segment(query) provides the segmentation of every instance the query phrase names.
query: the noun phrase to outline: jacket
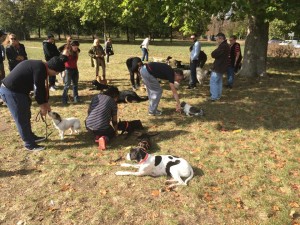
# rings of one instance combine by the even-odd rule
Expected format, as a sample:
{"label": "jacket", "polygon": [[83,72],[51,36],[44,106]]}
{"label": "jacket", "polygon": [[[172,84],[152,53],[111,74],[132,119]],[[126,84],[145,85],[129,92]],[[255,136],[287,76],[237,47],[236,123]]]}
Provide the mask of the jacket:
{"label": "jacket", "polygon": [[212,58],[214,58],[213,67],[212,69],[214,72],[223,74],[223,73],[227,72],[227,70],[229,63],[230,45],[228,44],[226,40],[224,40],[218,47],[218,48],[214,50],[211,54]]}
{"label": "jacket", "polygon": [[[6,48],[6,54],[8,61],[9,65],[9,69],[10,71],[18,64],[21,62],[21,61],[29,59],[27,57],[26,49],[25,51],[25,46],[23,44],[19,44],[19,46],[18,48],[11,45],[8,45]],[[23,60],[18,59],[21,57],[22,58],[23,56]]]}
{"label": "jacket", "polygon": [[57,48],[55,44],[51,43],[46,40],[44,41],[43,42],[43,49],[46,62],[47,61],[49,61],[52,57],[57,56],[61,55],[60,54],[60,53]]}

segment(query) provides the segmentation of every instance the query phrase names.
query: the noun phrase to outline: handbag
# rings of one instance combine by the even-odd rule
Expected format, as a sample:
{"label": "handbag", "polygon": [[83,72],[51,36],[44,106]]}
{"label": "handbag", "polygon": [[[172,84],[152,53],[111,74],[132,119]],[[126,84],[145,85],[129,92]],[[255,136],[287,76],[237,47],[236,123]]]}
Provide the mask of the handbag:
{"label": "handbag", "polygon": [[112,55],[114,55],[114,53],[115,52],[111,51],[109,53],[110,57]]}

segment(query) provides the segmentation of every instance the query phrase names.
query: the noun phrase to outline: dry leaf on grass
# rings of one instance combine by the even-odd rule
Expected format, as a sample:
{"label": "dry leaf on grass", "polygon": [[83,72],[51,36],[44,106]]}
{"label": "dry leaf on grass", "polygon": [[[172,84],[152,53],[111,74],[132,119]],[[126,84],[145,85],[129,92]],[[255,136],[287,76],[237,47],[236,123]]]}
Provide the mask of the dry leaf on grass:
{"label": "dry leaf on grass", "polygon": [[70,189],[70,184],[68,183],[66,184],[65,184],[61,187],[60,191],[66,191]]}
{"label": "dry leaf on grass", "polygon": [[278,206],[274,205],[272,208],[273,211],[280,211],[280,208]]}
{"label": "dry leaf on grass", "polygon": [[296,202],[290,202],[289,205],[290,207],[295,208],[299,208],[299,204]]}
{"label": "dry leaf on grass", "polygon": [[99,191],[100,195],[104,196],[107,195],[108,191],[104,189],[103,189]]}
{"label": "dry leaf on grass", "polygon": [[153,190],[151,193],[151,195],[155,197],[159,197],[161,192],[160,190]]}

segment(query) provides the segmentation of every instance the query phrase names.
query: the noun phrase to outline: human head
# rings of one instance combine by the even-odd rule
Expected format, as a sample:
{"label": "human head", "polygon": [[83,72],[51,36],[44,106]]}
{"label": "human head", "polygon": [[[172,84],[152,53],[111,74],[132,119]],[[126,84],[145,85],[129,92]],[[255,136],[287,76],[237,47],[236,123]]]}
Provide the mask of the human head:
{"label": "human head", "polygon": [[183,72],[182,70],[178,69],[174,69],[174,81],[178,82],[179,83],[184,79]]}
{"label": "human head", "polygon": [[98,46],[100,43],[100,41],[97,37],[95,40],[94,38],[93,46]]}
{"label": "human head", "polygon": [[108,38],[107,41],[110,42],[111,42],[111,38]]}
{"label": "human head", "polygon": [[19,44],[18,43],[18,41],[16,35],[12,33],[11,32],[8,36],[9,40],[9,43],[14,46],[15,45]]}
{"label": "human head", "polygon": [[[69,59],[64,55],[60,55],[62,56],[55,56],[53,57],[48,61],[46,63],[48,67],[48,69],[52,70],[56,72],[55,74],[57,74],[60,72],[64,71],[65,69],[65,62]],[[54,75],[54,74],[50,74],[50,75]]]}
{"label": "human head", "polygon": [[216,41],[219,43],[224,42],[222,41],[226,40],[226,38],[224,34],[222,33],[218,33],[216,36]]}
{"label": "human head", "polygon": [[230,44],[234,44],[236,41],[237,37],[235,35],[231,35],[233,36],[230,36],[229,40]]}
{"label": "human head", "polygon": [[193,42],[197,41],[197,35],[196,34],[192,34],[190,38],[192,42],[193,40]]}
{"label": "human head", "polygon": [[115,100],[116,102],[119,96],[119,91],[117,87],[111,86],[103,93],[108,96],[109,96]]}
{"label": "human head", "polygon": [[66,38],[67,44],[70,44],[72,40],[72,37],[69,35],[68,34]]}
{"label": "human head", "polygon": [[78,41],[76,40],[72,40],[70,43],[72,50],[72,51],[77,52],[78,50],[79,45],[80,45]]}
{"label": "human head", "polygon": [[0,45],[5,38],[7,34],[4,32],[4,31],[0,30]]}
{"label": "human head", "polygon": [[55,39],[54,41],[54,35],[50,33],[50,34],[47,35],[48,41],[48,42],[53,43],[54,43]]}

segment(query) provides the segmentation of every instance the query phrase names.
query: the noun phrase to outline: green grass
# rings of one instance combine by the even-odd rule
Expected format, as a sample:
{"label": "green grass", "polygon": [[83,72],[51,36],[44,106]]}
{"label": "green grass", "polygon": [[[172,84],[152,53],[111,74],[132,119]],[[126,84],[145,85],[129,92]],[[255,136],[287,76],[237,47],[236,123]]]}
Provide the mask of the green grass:
{"label": "green grass", "polygon": [[[299,224],[300,187],[299,168],[300,159],[299,104],[300,70],[299,59],[269,59],[268,68],[268,77],[255,80],[237,77],[234,89],[223,91],[222,101],[214,103],[206,102],[209,95],[209,80],[194,92],[185,91],[183,84],[179,90],[181,99],[205,110],[206,117],[186,117],[175,112],[175,103],[167,84],[163,84],[164,91],[160,106],[164,112],[163,117],[147,117],[147,102],[119,105],[119,118],[123,120],[141,119],[148,131],[160,133],[152,138],[153,144],[152,151],[156,154],[173,154],[187,159],[194,168],[195,176],[190,182],[188,187],[179,187],[174,191],[156,192],[164,186],[165,177],[154,178],[148,177],[118,177],[113,174],[122,168],[114,161],[128,152],[128,146],[135,146],[137,141],[134,135],[125,140],[122,134],[112,141],[107,151],[99,152],[90,135],[83,129],[80,135],[66,136],[65,141],[60,141],[57,130],[52,126],[48,129],[53,133],[45,144],[48,150],[37,153],[28,153],[23,148],[23,144],[18,136],[14,121],[6,107],[0,106],[0,144],[0,188],[1,192],[0,224],[15,224],[20,221],[32,224],[197,224]],[[58,112],[64,117],[77,116],[83,122],[87,114],[87,108],[91,98],[98,92],[89,90],[91,81],[94,77],[94,70],[90,65],[90,61],[87,52],[91,44],[85,42],[80,46],[81,50],[79,61],[80,81],[79,93],[84,102],[64,108],[61,103],[62,83],[59,90],[51,94],[50,102],[53,110]],[[107,68],[108,79],[122,90],[130,88],[129,75],[124,63],[129,56],[140,56],[139,42],[134,45],[119,42],[114,44],[115,54]],[[175,42],[173,46],[166,42],[150,44],[150,57],[159,57],[164,58],[168,55],[187,63],[189,42]],[[24,42],[30,59],[43,59],[41,42]],[[44,123],[32,120],[33,130],[42,135],[45,131]],[[203,43],[203,47],[208,56],[214,48],[214,44]],[[33,120],[39,110],[35,102],[32,108]],[[211,67],[212,59],[209,58],[207,68]],[[294,210],[293,219],[289,214]],[[138,94],[145,95],[141,90]]]}

